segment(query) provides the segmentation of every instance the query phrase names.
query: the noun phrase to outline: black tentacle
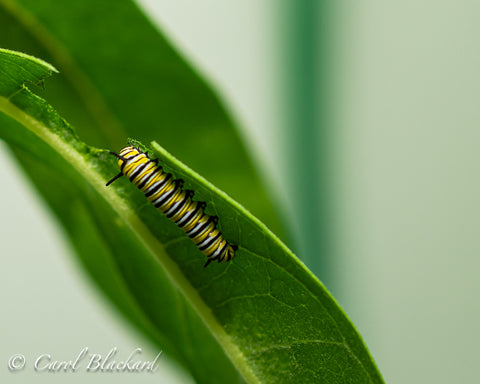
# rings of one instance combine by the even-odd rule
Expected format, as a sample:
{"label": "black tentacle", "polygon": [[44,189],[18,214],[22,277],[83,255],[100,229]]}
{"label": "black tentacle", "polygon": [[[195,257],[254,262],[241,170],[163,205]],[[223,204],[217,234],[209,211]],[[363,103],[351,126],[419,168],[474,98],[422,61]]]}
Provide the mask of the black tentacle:
{"label": "black tentacle", "polygon": [[122,176],[123,176],[123,173],[121,172],[118,174],[106,183],[106,186],[108,186],[116,180]]}

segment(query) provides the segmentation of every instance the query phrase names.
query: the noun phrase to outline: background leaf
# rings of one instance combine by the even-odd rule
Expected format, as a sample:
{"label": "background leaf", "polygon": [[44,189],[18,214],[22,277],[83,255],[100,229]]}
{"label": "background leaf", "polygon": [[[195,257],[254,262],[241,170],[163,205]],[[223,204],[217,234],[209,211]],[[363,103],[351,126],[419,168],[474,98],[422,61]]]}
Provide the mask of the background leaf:
{"label": "background leaf", "polygon": [[[32,1],[18,1],[0,0],[0,46],[31,53],[47,59],[61,69],[61,75],[48,80],[48,98],[77,129],[81,138],[92,145],[117,150],[125,145],[128,136],[144,140],[159,139],[166,148],[197,169],[260,217],[279,234],[283,232],[279,220],[249,159],[232,122],[214,93],[178,55],[131,1],[89,1],[70,4],[46,0]],[[212,380],[211,369],[220,377],[235,379],[237,373],[196,315],[191,313],[175,289],[165,296],[165,301],[160,303],[142,293],[140,298],[145,306],[148,300],[161,308],[179,308],[176,312],[163,313],[157,310],[145,315],[131,291],[138,288],[138,282],[129,280],[121,273],[129,273],[115,259],[118,240],[109,237],[108,224],[91,216],[98,203],[81,179],[72,178],[70,168],[59,169],[63,163],[48,149],[34,137],[25,141],[21,130],[12,129],[4,134],[19,162],[64,226],[83,264],[93,279],[119,309],[143,332],[189,369],[199,382]],[[157,275],[153,283],[147,277],[143,281],[167,292],[165,275]],[[178,332],[170,343],[150,322],[163,326],[170,332]],[[194,345],[203,345],[204,359],[196,356]],[[16,124],[2,115],[0,121],[5,128]],[[216,361],[222,369],[212,367],[209,361]],[[183,329],[176,330],[175,325],[184,324]],[[45,94],[43,89],[35,89],[40,95]]]}
{"label": "background leaf", "polygon": [[[229,381],[236,377],[233,369],[205,329],[202,344],[187,336],[198,315],[245,379],[250,382],[317,382],[382,383],[381,378],[360,337],[339,307],[320,283],[264,225],[231,199],[170,155],[155,142],[153,148],[166,169],[185,180],[186,188],[196,190],[195,197],[208,203],[207,212],[221,217],[219,225],[226,238],[240,247],[233,262],[217,264],[207,269],[202,268],[204,259],[191,241],[178,228],[146,201],[145,197],[126,180],[117,183],[115,188],[106,189],[102,183],[115,172],[114,159],[105,152],[84,145],[49,105],[22,86],[25,79],[22,62],[28,59],[2,52],[15,63],[4,62],[7,70],[0,73],[16,77],[19,89],[0,98],[0,108],[8,117],[1,124],[3,137],[12,144],[32,152],[48,165],[48,170],[75,181],[77,193],[82,194],[92,219],[118,266],[119,274],[128,287],[142,315],[130,307],[129,316],[141,318],[144,331],[152,326],[158,331],[160,344],[165,343],[172,354],[188,365],[199,382]],[[198,354],[187,348],[189,343],[202,346],[213,364],[199,364]],[[164,308],[180,308],[165,319]],[[29,71],[40,80],[45,74],[44,68],[37,72]],[[224,372],[206,372],[216,370],[221,361]],[[212,360],[213,355],[221,360]]]}
{"label": "background leaf", "polygon": [[158,137],[166,149],[197,169],[209,179],[247,207],[278,234],[282,231],[278,217],[253,167],[234,126],[217,97],[151,24],[131,0],[88,0],[80,2],[58,2],[50,0],[0,0],[0,46],[26,52],[45,59],[61,69],[62,75],[49,82],[48,98],[65,117],[77,128],[81,138],[95,146],[118,149],[124,146],[129,136],[147,142]]}

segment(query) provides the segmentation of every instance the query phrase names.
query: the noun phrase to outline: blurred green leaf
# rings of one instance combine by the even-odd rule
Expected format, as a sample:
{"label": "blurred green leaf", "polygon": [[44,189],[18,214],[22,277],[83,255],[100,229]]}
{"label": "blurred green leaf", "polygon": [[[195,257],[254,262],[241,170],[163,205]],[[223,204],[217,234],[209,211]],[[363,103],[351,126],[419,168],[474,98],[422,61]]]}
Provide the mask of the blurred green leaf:
{"label": "blurred green leaf", "polygon": [[118,181],[114,187],[105,188],[104,182],[117,172],[114,159],[107,152],[85,145],[50,105],[26,88],[25,81],[38,83],[53,69],[39,60],[0,50],[0,85],[8,80],[18,83],[16,90],[10,85],[0,89],[0,135],[11,145],[18,148],[17,154],[27,159],[25,167],[34,167],[42,187],[47,188],[46,180],[58,200],[51,198],[50,203],[71,212],[68,217],[83,229],[91,225],[97,232],[90,245],[84,244],[82,254],[96,254],[96,245],[101,245],[100,250],[116,269],[104,289],[115,291],[115,283],[120,285],[118,296],[122,295],[126,300],[120,304],[122,310],[184,366],[188,368],[198,382],[232,382],[244,380],[251,383],[383,383],[382,379],[360,337],[343,312],[321,284],[267,228],[236,202],[172,156],[156,143],[152,143],[152,149],[166,170],[185,180],[185,187],[196,191],[195,197],[208,203],[206,212],[220,216],[219,228],[229,241],[240,246],[233,262],[212,265],[206,269],[202,268],[204,257],[185,234],[149,203],[142,194],[126,180]]}
{"label": "blurred green leaf", "polygon": [[49,82],[48,99],[77,130],[83,140],[93,145],[117,150],[124,146],[128,137],[134,137],[147,143],[156,137],[168,151],[196,169],[248,208],[276,233],[284,235],[277,214],[247,154],[236,129],[221,103],[209,87],[172,48],[131,0],[85,0],[76,2],[47,0],[0,0],[0,46],[41,57],[61,69],[62,75]]}

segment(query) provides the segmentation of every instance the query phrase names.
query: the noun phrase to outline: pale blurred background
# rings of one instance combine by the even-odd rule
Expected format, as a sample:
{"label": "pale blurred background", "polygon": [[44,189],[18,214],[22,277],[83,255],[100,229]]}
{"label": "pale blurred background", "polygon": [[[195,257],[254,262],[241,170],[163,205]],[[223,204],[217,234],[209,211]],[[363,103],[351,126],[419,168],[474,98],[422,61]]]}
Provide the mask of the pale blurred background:
{"label": "pale blurred background", "polygon": [[[329,129],[330,174],[320,176],[330,194],[331,245],[325,282],[361,332],[387,383],[473,383],[477,377],[480,314],[478,277],[480,242],[478,234],[480,183],[476,178],[480,155],[477,149],[480,138],[480,51],[478,47],[480,2],[462,0],[414,1],[393,2],[365,0],[354,2],[338,2],[328,19],[329,47],[322,46],[312,55],[322,60],[328,51],[328,104],[329,124],[318,129]],[[96,291],[75,259],[58,225],[1,144],[0,151],[1,206],[0,249],[3,264],[0,273],[3,306],[0,338],[1,382],[65,382],[64,374],[35,374],[31,368],[13,375],[7,368],[8,358],[15,353],[25,353],[29,362],[41,353],[51,353],[55,359],[71,359],[86,345],[92,351],[104,354],[115,345],[123,354],[142,346],[146,358],[158,353],[127,324]],[[289,27],[285,22],[285,2],[249,0],[168,1],[142,0],[141,4],[170,39],[226,100],[266,178],[290,213],[295,212],[289,176],[283,169],[289,164],[288,136],[282,129],[287,119],[282,92],[288,92],[288,75],[281,60],[288,48],[283,39]],[[68,374],[69,382],[142,382],[189,383],[188,378],[163,358],[156,374]]]}

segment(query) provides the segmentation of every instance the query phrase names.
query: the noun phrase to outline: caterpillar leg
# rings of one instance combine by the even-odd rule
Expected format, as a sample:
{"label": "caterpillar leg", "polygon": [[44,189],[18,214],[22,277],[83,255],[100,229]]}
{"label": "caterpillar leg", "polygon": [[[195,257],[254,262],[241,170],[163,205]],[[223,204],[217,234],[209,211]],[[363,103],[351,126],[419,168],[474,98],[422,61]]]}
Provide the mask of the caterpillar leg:
{"label": "caterpillar leg", "polygon": [[218,256],[214,256],[216,257],[209,257],[207,261],[204,266],[205,269],[212,261],[216,261],[220,263],[221,262]]}
{"label": "caterpillar leg", "polygon": [[204,267],[205,268],[211,263],[213,259],[211,259],[209,258],[205,264]]}
{"label": "caterpillar leg", "polygon": [[184,181],[183,179],[176,179],[175,182],[176,186],[180,188],[181,189],[183,189]]}

